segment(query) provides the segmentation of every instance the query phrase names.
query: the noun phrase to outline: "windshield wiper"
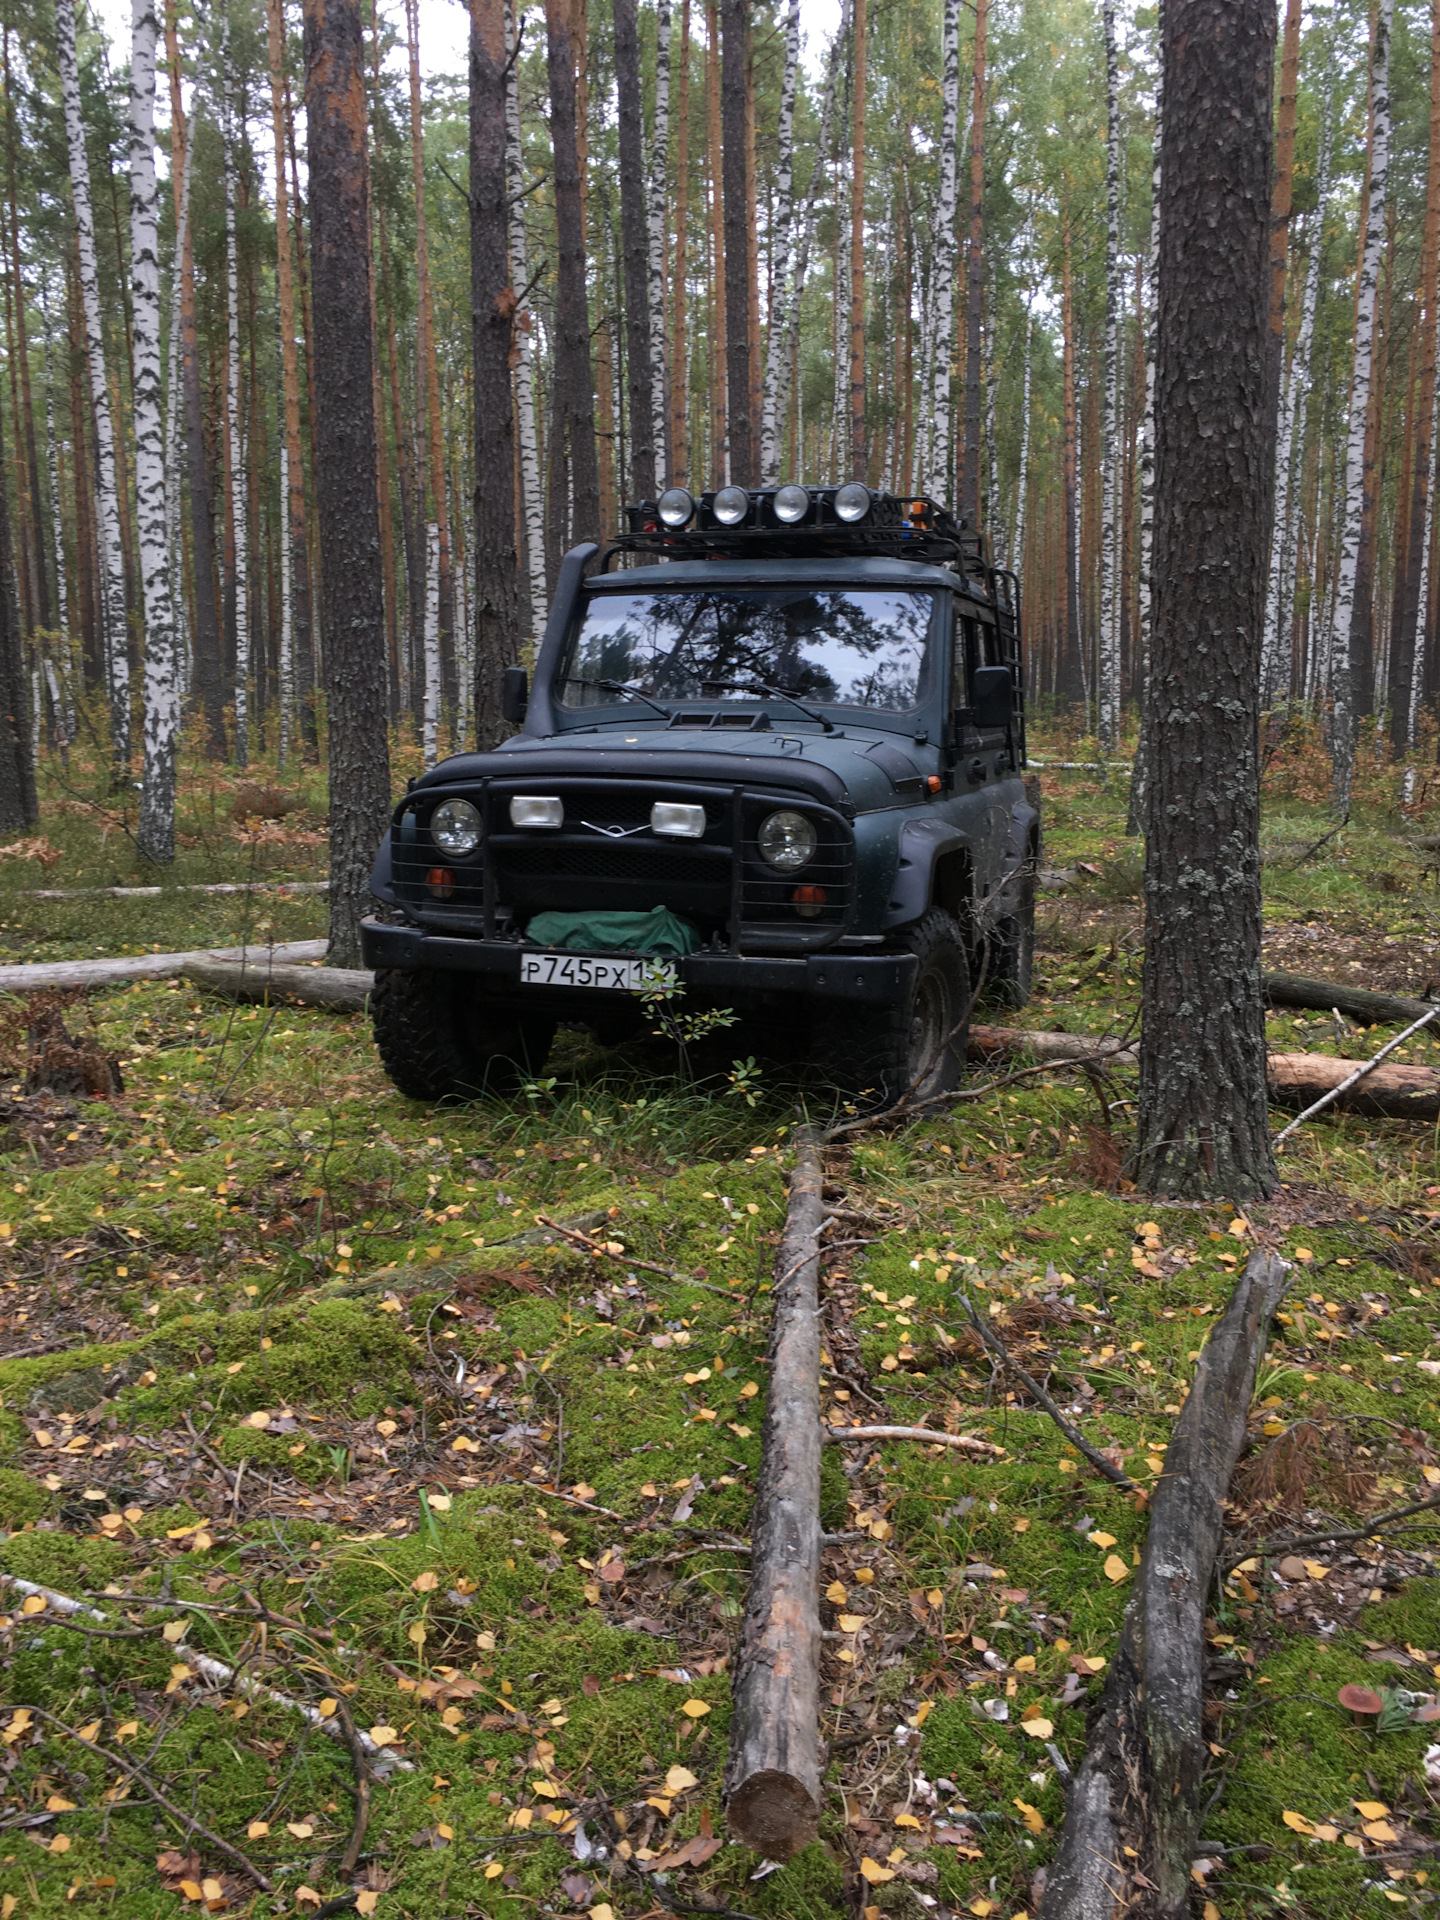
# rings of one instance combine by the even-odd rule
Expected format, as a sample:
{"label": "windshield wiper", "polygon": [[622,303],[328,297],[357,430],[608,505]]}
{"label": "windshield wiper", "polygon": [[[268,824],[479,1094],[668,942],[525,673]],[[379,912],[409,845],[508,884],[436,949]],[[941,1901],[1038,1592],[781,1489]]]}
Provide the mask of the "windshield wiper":
{"label": "windshield wiper", "polygon": [[708,679],[701,682],[702,688],[714,688],[746,694],[755,694],[767,698],[777,698],[787,702],[807,717],[818,723],[827,734],[836,731],[834,724],[825,716],[787,692],[763,683],[753,683],[747,686],[740,683]]}
{"label": "windshield wiper", "polygon": [[626,683],[611,679],[602,679],[595,683],[604,691],[624,694],[634,700],[642,701],[649,706],[662,718],[669,722],[671,713],[639,689]]}

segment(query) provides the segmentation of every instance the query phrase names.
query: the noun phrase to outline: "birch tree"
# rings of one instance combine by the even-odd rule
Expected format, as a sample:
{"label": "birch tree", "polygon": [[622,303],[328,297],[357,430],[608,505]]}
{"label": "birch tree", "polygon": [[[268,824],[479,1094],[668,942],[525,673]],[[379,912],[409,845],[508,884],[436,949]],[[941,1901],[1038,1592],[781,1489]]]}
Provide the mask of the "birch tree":
{"label": "birch tree", "polygon": [[[1144,711],[1149,687],[1153,594],[1155,409],[1162,152],[1164,95],[1164,58],[1158,66],[1154,96],[1151,170],[1152,198],[1145,294],[1147,324],[1145,332],[1145,400],[1138,465],[1139,517],[1139,572],[1136,591],[1139,629],[1141,723],[1131,772],[1125,833],[1131,837],[1142,833],[1148,730]],[[1164,0],[1157,6],[1157,41],[1164,48]]]}
{"label": "birch tree", "polygon": [[794,231],[794,109],[800,45],[800,0],[790,0],[785,25],[785,56],[777,131],[776,188],[771,232],[772,298],[766,357],[761,427],[760,484],[767,487],[779,483],[784,420],[781,404],[782,389],[789,389],[785,376],[791,348],[790,308],[795,260]]}
{"label": "birch tree", "polygon": [[439,614],[439,527],[433,520],[426,524],[425,591],[423,633],[423,680],[422,745],[425,769],[433,768],[438,758],[438,740],[441,700],[441,672]]}
{"label": "birch tree", "polygon": [[153,0],[133,0],[130,112],[130,201],[133,391],[137,523],[145,620],[143,692],[143,769],[137,845],[142,857],[160,866],[173,860],[176,750],[179,710],[175,640],[170,584],[170,558],[163,432],[157,190],[154,156],[154,100],[158,23]]}
{"label": "birch tree", "polygon": [[952,464],[951,424],[952,343],[954,332],[954,295],[959,87],[959,0],[944,0],[942,35],[942,121],[939,160],[939,182],[932,239],[932,270],[929,324],[929,349],[932,366],[929,413],[924,434],[929,455],[922,490],[943,502],[950,491]]}
{"label": "birch tree", "polygon": [[81,109],[73,0],[55,0],[56,44],[74,213],[96,459],[96,478],[102,641],[110,720],[111,747],[117,777],[128,768],[130,756],[130,678],[124,566],[116,475],[115,446],[101,312],[89,166]]}
{"label": "birch tree", "polygon": [[670,0],[659,0],[656,15],[656,58],[651,158],[647,187],[648,295],[651,399],[651,432],[657,493],[666,487],[671,467],[669,440],[669,405],[665,300],[665,226],[668,175],[671,14]]}
{"label": "birch tree", "polygon": [[1371,58],[1370,91],[1372,126],[1369,198],[1356,307],[1353,366],[1344,473],[1344,516],[1340,539],[1340,559],[1331,624],[1332,764],[1332,805],[1342,819],[1349,813],[1356,738],[1356,703],[1352,672],[1352,632],[1356,611],[1356,583],[1364,506],[1365,448],[1374,355],[1377,289],[1384,236],[1390,138],[1389,47],[1394,0],[1378,0]]}
{"label": "birch tree", "polygon": [[1009,564],[1018,573],[1023,574],[1025,563],[1026,514],[1029,473],[1031,420],[1033,321],[1031,309],[1032,297],[1027,291],[1024,327],[1022,378],[1021,425],[1016,501]]}
{"label": "birch tree", "polygon": [[785,346],[778,373],[775,404],[777,446],[789,409],[792,371],[798,355],[802,299],[816,226],[818,199],[826,173],[826,162],[830,152],[843,55],[850,26],[850,0],[842,0],[841,15],[827,58],[816,153],[800,219],[785,331]]}
{"label": "birch tree", "polygon": [[643,142],[643,104],[636,0],[613,0],[614,52],[618,106],[619,189],[630,437],[630,487],[635,499],[654,499],[657,488],[657,466],[653,430],[656,413],[652,382],[652,332],[649,300],[650,254]]}
{"label": "birch tree", "polygon": [[1281,404],[1277,441],[1275,514],[1271,545],[1262,658],[1262,710],[1281,697],[1289,682],[1289,643],[1291,634],[1297,546],[1293,490],[1297,463],[1304,445],[1304,430],[1320,277],[1325,206],[1327,201],[1331,148],[1331,129],[1328,111],[1321,130],[1317,169],[1317,200],[1298,325]]}
{"label": "birch tree", "polygon": [[194,150],[188,143],[183,146],[180,171],[175,251],[172,265],[169,338],[167,358],[164,445],[166,541],[170,570],[176,685],[182,700],[188,692],[190,678],[188,614],[184,585],[185,575],[183,526],[182,423],[184,415],[181,344],[184,276],[181,263],[189,238],[190,205]]}
{"label": "birch tree", "polygon": [[231,489],[230,505],[234,556],[235,679],[234,688],[234,753],[237,767],[248,767],[248,701],[250,658],[248,529],[248,497],[245,438],[242,427],[240,395],[241,352],[237,231],[236,226],[236,128],[234,122],[234,84],[229,43],[228,0],[222,18],[220,93],[224,203],[227,330],[226,413]]}
{"label": "birch tree", "polygon": [[[545,555],[545,520],[535,399],[535,338],[532,314],[522,309],[515,314],[515,381],[525,555],[529,586],[531,643],[537,646],[549,613]],[[506,7],[505,119],[509,257],[512,283],[519,290],[529,286],[515,16],[512,0]]]}
{"label": "birch tree", "polygon": [[1103,751],[1115,751],[1119,741],[1121,713],[1120,587],[1118,561],[1120,470],[1119,420],[1120,226],[1120,114],[1118,53],[1113,0],[1104,0],[1103,16],[1107,97],[1104,385],[1101,461],[1100,624],[1097,683],[1099,740]]}

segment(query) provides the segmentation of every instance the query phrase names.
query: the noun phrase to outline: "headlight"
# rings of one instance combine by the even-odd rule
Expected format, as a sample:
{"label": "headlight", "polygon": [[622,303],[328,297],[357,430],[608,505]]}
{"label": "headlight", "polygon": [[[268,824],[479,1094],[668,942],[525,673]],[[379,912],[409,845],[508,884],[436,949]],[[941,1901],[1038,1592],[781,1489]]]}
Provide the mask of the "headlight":
{"label": "headlight", "polygon": [[463,799],[452,799],[442,803],[430,818],[430,835],[437,846],[449,855],[467,855],[477,847],[482,837],[481,815],[473,804]]}
{"label": "headlight", "polygon": [[834,507],[837,517],[844,523],[855,524],[865,519],[871,510],[872,498],[869,488],[860,482],[849,482],[839,488],[834,499]]}
{"label": "headlight", "polygon": [[660,520],[668,529],[677,530],[686,527],[694,512],[694,501],[692,495],[685,488],[673,487],[663,492],[659,500],[657,509]]}
{"label": "headlight", "polygon": [[761,855],[770,865],[786,872],[793,872],[803,867],[813,856],[819,842],[814,824],[805,816],[792,810],[782,810],[767,816],[759,828],[757,843]]}
{"label": "headlight", "polygon": [[652,806],[650,820],[652,831],[658,835],[699,839],[704,835],[706,824],[705,808],[700,805],[658,802]]}
{"label": "headlight", "polygon": [[781,487],[774,496],[773,507],[777,520],[787,525],[797,524],[804,519],[809,510],[810,496],[806,487],[792,483]]}
{"label": "headlight", "polygon": [[558,797],[526,796],[516,795],[511,798],[509,808],[510,820],[514,826],[530,828],[559,828],[563,823],[563,801]]}
{"label": "headlight", "polygon": [[714,517],[720,524],[728,527],[740,525],[746,519],[749,509],[749,495],[745,489],[736,485],[728,485],[715,494],[713,502]]}

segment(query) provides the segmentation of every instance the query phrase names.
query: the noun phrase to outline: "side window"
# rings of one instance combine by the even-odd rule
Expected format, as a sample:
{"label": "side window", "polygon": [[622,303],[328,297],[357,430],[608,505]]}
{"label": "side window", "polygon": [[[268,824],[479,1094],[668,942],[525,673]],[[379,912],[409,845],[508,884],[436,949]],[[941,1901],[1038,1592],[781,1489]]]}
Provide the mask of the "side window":
{"label": "side window", "polygon": [[989,666],[1003,664],[1004,660],[998,628],[992,621],[975,622],[978,630],[975,666]]}
{"label": "side window", "polygon": [[964,603],[957,599],[955,604],[951,699],[952,711],[970,705],[969,689],[972,675],[976,666],[983,663],[978,654],[979,638],[978,623],[970,612],[964,611]]}

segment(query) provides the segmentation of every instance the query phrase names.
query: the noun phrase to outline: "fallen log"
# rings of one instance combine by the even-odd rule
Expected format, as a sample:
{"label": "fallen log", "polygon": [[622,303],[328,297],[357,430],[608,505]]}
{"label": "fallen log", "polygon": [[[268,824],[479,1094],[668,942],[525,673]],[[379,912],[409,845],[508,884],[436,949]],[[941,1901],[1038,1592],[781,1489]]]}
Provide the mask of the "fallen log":
{"label": "fallen log", "polygon": [[305,1005],[346,1012],[364,1011],[374,984],[371,970],[267,964],[264,958],[235,961],[203,957],[188,960],[181,970],[181,977],[238,1002],[293,1000]]}
{"label": "fallen log", "polygon": [[242,960],[246,958],[296,962],[322,959],[327,946],[324,939],[280,943],[272,947],[257,946],[151,954],[81,961],[19,964],[0,966],[0,994],[59,988],[94,988],[148,978],[178,976],[187,962],[205,959]]}
{"label": "fallen log", "polygon": [[[1118,1040],[1090,1036],[972,1025],[969,1038],[969,1058],[990,1065],[1010,1056],[1028,1054],[1041,1063],[1063,1064],[1081,1061],[1108,1068],[1136,1068],[1139,1052]],[[1423,1065],[1388,1064],[1376,1067],[1332,1103],[1337,1111],[1370,1117],[1433,1120],[1440,1117],[1440,1071]],[[1301,1052],[1269,1054],[1267,1061],[1270,1100],[1276,1106],[1304,1109],[1341,1086],[1362,1063],[1328,1055]],[[1420,1018],[1435,1008],[1420,1001]]]}
{"label": "fallen log", "polygon": [[1406,1023],[1420,1018],[1435,1002],[1377,992],[1349,985],[1296,975],[1283,971],[1264,971],[1262,975],[1262,985],[1270,1004],[1326,1012],[1334,1009],[1370,1024]]}
{"label": "fallen log", "polygon": [[23,890],[17,897],[32,899],[57,900],[92,898],[153,898],[182,893],[196,893],[210,895],[257,894],[271,893],[292,894],[329,891],[329,881],[279,881],[183,884],[175,887],[149,886],[129,887],[47,888]]}
{"label": "fallen log", "polygon": [[1150,1510],[1149,1532],[1107,1683],[1091,1721],[1086,1752],[1068,1792],[1066,1820],[1040,1909],[1041,1920],[1108,1920],[1118,1912],[1133,1920],[1183,1920],[1189,1911],[1192,1860],[1205,1805],[1204,1621],[1207,1599],[1224,1531],[1224,1503],[1245,1438],[1250,1402],[1270,1320],[1284,1292],[1286,1268],[1276,1256],[1257,1251],[1250,1259],[1227,1309],[1202,1350],[1189,1396],[1175,1425]]}
{"label": "fallen log", "polygon": [[769,1387],[751,1539],[752,1569],[733,1680],[733,1710],[723,1792],[728,1826],[737,1838],[769,1860],[787,1861],[817,1837],[822,1808],[819,1748],[819,1611],[821,1431],[819,1385],[821,1339],[818,1297],[819,1238],[824,1222],[821,1161],[815,1139],[803,1131],[790,1177],[787,1222],[778,1253],[769,1354]]}

